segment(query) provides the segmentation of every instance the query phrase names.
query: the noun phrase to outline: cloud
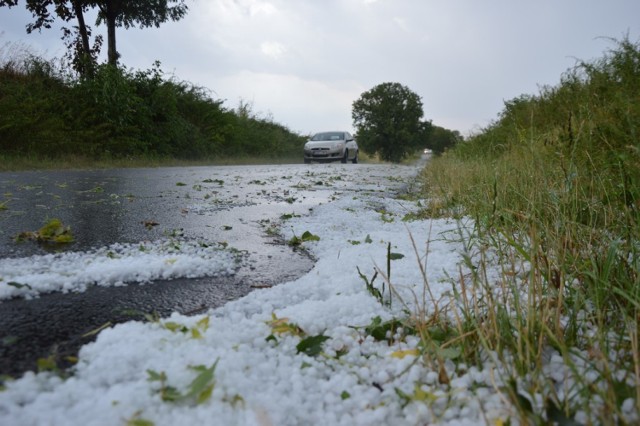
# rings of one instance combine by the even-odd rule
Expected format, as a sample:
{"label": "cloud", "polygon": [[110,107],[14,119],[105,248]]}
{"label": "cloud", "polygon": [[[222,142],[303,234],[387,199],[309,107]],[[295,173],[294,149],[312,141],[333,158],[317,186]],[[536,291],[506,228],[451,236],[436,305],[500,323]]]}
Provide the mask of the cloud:
{"label": "cloud", "polygon": [[406,32],[409,32],[409,25],[408,27],[407,22],[404,18],[398,17],[394,17],[393,20],[396,25],[402,30]]}
{"label": "cloud", "polygon": [[[279,122],[278,117],[286,115],[292,118],[288,126],[291,130],[307,133],[323,130],[339,129],[352,130],[351,105],[365,89],[355,81],[344,81],[329,83],[320,80],[306,79],[290,74],[281,74],[259,73],[248,71],[243,71],[220,80],[222,89],[220,94],[232,96],[229,100],[235,102],[243,101],[253,105],[254,113],[263,117],[272,117],[274,121]],[[304,127],[296,127],[294,123],[306,123]],[[227,88],[236,88],[231,91]]]}
{"label": "cloud", "polygon": [[278,42],[271,41],[267,41],[260,44],[262,45],[260,47],[262,53],[270,58],[277,59],[281,57],[285,54],[287,50],[285,46]]}
{"label": "cloud", "polygon": [[253,16],[261,14],[268,16],[275,14],[277,11],[276,7],[272,4],[268,2],[259,0],[248,0],[243,3],[248,3],[248,7],[250,16]]}

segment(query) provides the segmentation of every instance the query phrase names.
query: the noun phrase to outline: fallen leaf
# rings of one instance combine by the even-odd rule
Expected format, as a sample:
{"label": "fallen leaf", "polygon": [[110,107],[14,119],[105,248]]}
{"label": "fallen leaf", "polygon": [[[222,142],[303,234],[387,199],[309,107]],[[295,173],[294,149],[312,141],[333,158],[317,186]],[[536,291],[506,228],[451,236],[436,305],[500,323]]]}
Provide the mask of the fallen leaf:
{"label": "fallen leaf", "polygon": [[396,351],[391,354],[391,357],[395,358],[402,359],[407,356],[418,356],[420,352],[418,351],[420,350],[413,348],[415,349],[400,350]]}

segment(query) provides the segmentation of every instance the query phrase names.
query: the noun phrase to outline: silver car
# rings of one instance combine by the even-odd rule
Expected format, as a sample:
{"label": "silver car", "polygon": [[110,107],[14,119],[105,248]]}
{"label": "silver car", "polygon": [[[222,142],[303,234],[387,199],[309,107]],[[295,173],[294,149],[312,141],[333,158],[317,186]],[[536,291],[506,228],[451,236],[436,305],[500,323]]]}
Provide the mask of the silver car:
{"label": "silver car", "polygon": [[320,161],[327,162],[340,160],[343,164],[350,160],[354,164],[358,162],[358,146],[354,138],[349,132],[343,131],[318,132],[308,141],[304,145],[304,162],[309,163],[312,161]]}

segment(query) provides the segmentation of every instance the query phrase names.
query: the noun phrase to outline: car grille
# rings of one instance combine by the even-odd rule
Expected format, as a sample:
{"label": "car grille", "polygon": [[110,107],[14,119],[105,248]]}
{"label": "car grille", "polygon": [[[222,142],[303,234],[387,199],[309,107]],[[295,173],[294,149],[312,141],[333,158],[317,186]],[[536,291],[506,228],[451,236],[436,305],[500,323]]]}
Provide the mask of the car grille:
{"label": "car grille", "polygon": [[329,148],[312,148],[312,155],[315,157],[327,157],[329,154]]}

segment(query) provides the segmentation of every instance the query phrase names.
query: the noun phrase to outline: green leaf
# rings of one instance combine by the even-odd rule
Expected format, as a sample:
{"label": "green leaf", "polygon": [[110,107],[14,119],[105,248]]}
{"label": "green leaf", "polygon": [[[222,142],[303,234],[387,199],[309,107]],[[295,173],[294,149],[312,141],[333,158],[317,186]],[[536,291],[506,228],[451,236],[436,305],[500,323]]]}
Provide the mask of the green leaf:
{"label": "green leaf", "polygon": [[56,235],[53,239],[53,242],[61,244],[65,244],[70,243],[74,241],[72,235],[68,234],[64,234],[60,235]]}
{"label": "green leaf", "polygon": [[163,323],[163,327],[173,332],[179,331],[184,333],[188,331],[187,327],[181,324],[174,322],[168,321],[170,322],[167,322]]}
{"label": "green leaf", "polygon": [[278,341],[276,337],[272,334],[268,336],[265,339],[265,341],[270,342],[268,341],[273,341],[277,343]]}
{"label": "green leaf", "polygon": [[152,421],[144,419],[139,418],[135,418],[127,421],[126,426],[153,426],[155,425]]}
{"label": "green leaf", "polygon": [[166,381],[166,376],[165,372],[163,372],[159,373],[153,370],[148,369],[147,372],[148,376],[147,380],[150,381],[158,381],[162,382]]}
{"label": "green leaf", "polygon": [[26,288],[31,290],[32,288],[29,284],[25,284],[14,282],[8,282],[7,285],[14,287],[19,289]]}
{"label": "green leaf", "polygon": [[23,242],[27,240],[34,240],[41,243],[53,243],[64,244],[74,242],[70,227],[64,226],[59,219],[54,218],[51,219],[36,232],[22,232],[17,235],[14,238],[16,242]]}
{"label": "green leaf", "polygon": [[312,241],[319,241],[320,237],[309,232],[310,231],[306,231],[299,237],[295,236],[290,239],[288,243],[289,245],[294,246],[298,246],[302,244],[303,242]]}
{"label": "green leaf", "polygon": [[302,244],[302,240],[301,239],[294,235],[289,241],[288,244],[295,247],[299,246]]}
{"label": "green leaf", "polygon": [[208,368],[201,366],[193,367],[199,373],[189,386],[189,390],[185,397],[186,398],[192,398],[196,399],[197,405],[209,399],[212,393],[215,384],[214,375],[219,360],[217,360],[212,366]]}
{"label": "green leaf", "polygon": [[370,244],[372,243],[372,240],[369,234],[368,233],[364,241],[365,243]]}
{"label": "green leaf", "polygon": [[398,260],[404,258],[404,255],[400,253],[390,253],[389,255],[389,259],[392,260]]}
{"label": "green leaf", "polygon": [[322,352],[322,346],[324,342],[330,338],[329,336],[318,335],[316,336],[311,336],[304,339],[296,346],[297,353],[305,353],[306,355],[314,357],[315,356]]}
{"label": "green leaf", "polygon": [[199,394],[196,400],[197,405],[198,404],[202,404],[202,403],[207,401],[211,396],[214,388],[214,384],[212,384],[208,386],[203,390]]}
{"label": "green leaf", "polygon": [[309,232],[310,231],[305,231],[301,236],[301,240],[304,241],[319,241],[320,239],[320,237]]}
{"label": "green leaf", "polygon": [[206,179],[202,181],[206,183],[215,183],[222,186],[224,184],[224,180],[218,179]]}
{"label": "green leaf", "polygon": [[344,390],[341,394],[341,399],[344,400],[349,399],[351,396],[349,392],[345,391]]}
{"label": "green leaf", "polygon": [[397,319],[393,319],[383,322],[379,316],[372,319],[371,324],[365,327],[365,331],[377,341],[383,341],[387,340],[387,332],[391,332],[392,336],[398,328],[402,328],[405,334],[415,334],[415,329],[408,324]]}
{"label": "green leaf", "polygon": [[411,402],[411,396],[407,394],[400,389],[396,387],[394,389],[396,393],[401,400],[401,405],[403,408]]}
{"label": "green leaf", "polygon": [[198,329],[196,328],[191,328],[191,337],[194,339],[202,339],[202,335]]}
{"label": "green leaf", "polygon": [[289,318],[279,318],[272,312],[272,319],[266,322],[271,328],[274,333],[281,334],[288,334],[302,336],[306,333],[296,324],[289,322]]}
{"label": "green leaf", "polygon": [[454,360],[460,357],[461,353],[462,353],[460,348],[456,346],[454,347],[438,348],[437,351],[438,355],[443,358],[446,359]]}
{"label": "green leaf", "polygon": [[39,358],[36,363],[39,372],[48,371],[53,371],[57,370],[57,364],[55,360],[52,356],[50,356],[46,358]]}
{"label": "green leaf", "polygon": [[348,350],[344,349],[341,349],[336,351],[336,359],[340,359],[340,358],[348,353]]}
{"label": "green leaf", "polygon": [[182,394],[175,388],[171,386],[167,386],[162,389],[161,394],[161,399],[164,401],[172,402],[176,402],[181,400],[184,398]]}
{"label": "green leaf", "polygon": [[204,331],[208,330],[209,326],[210,317],[209,316],[205,316],[196,323],[197,328],[198,328],[203,331]]}

